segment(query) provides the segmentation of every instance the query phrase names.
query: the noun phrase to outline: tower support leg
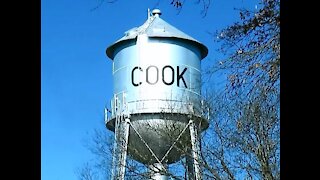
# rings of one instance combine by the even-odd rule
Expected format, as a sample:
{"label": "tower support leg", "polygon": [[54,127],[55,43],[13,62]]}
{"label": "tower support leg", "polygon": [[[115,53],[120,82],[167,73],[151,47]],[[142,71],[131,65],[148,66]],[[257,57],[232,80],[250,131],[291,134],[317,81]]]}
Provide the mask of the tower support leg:
{"label": "tower support leg", "polygon": [[[195,124],[191,119],[190,127],[189,125],[190,133],[191,147],[191,151],[186,157],[187,169],[189,180],[201,180],[202,178],[201,170],[200,165],[200,144],[198,136],[198,130],[195,125]],[[191,158],[190,156],[191,154]]]}
{"label": "tower support leg", "polygon": [[112,171],[112,175],[111,179],[114,180],[124,180],[125,174],[126,163],[127,153],[128,142],[129,132],[129,123],[130,119],[126,117],[122,116],[121,116],[115,120],[115,137],[113,153]]}

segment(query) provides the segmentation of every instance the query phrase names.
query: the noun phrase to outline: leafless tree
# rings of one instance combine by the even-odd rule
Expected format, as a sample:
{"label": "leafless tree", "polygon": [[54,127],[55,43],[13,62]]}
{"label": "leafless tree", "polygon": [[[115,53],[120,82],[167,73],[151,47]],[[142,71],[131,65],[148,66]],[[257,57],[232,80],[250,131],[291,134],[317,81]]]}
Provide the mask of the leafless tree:
{"label": "leafless tree", "polygon": [[[179,14],[183,7],[186,2],[192,2],[202,6],[202,9],[200,13],[205,17],[206,16],[212,0],[188,0],[190,1],[184,0],[169,0],[165,3],[167,3],[174,8],[177,12]],[[99,8],[104,4],[102,3],[106,3],[110,4],[115,3],[120,0],[98,0],[98,4],[93,8],[90,10],[93,11]],[[155,3],[153,8],[156,8],[161,2],[161,0],[155,0]]]}
{"label": "leafless tree", "polygon": [[[233,24],[214,34],[217,43],[221,45],[219,51],[224,54],[224,58],[217,60],[216,64],[208,68],[203,75],[206,87],[211,89],[203,93],[206,97],[206,102],[211,109],[210,126],[201,136],[201,146],[202,158],[199,162],[203,170],[203,179],[280,179],[280,7],[280,0],[262,0],[255,10],[238,9],[240,18],[239,22]],[[97,131],[90,147],[93,153],[97,155],[97,166],[105,175],[110,175],[112,144],[113,136],[105,130]],[[148,179],[148,167],[133,160],[129,156],[126,169],[127,179]],[[209,81],[219,72],[226,74],[228,78],[222,91],[213,91]],[[186,175],[182,172],[178,172],[182,167],[186,167],[186,163],[182,159],[173,165],[178,167],[169,169],[169,174],[176,179],[186,179]],[[184,1],[172,1],[175,6],[183,6]],[[179,140],[175,145],[178,150],[184,142]],[[187,156],[191,155],[184,149],[180,149]],[[160,135],[166,132],[159,132]]]}
{"label": "leafless tree", "polygon": [[211,130],[207,131],[204,137],[203,150],[206,168],[208,171],[208,175],[218,179],[235,179],[235,177],[245,177],[249,179],[280,179],[280,7],[280,0],[262,0],[260,5],[262,8],[254,10],[239,9],[240,21],[220,31],[215,33],[216,42],[221,44],[220,52],[225,53],[225,58],[217,61],[217,64],[207,69],[205,76],[210,77],[214,77],[216,73],[222,72],[227,75],[228,79],[224,89],[219,94],[213,95],[209,90],[207,95],[213,110],[212,115]]}
{"label": "leafless tree", "polygon": [[275,99],[271,102],[270,100],[266,100],[266,96],[263,92],[261,96],[244,103],[231,103],[222,97],[216,97],[212,104],[213,109],[210,129],[205,132],[203,136],[202,149],[205,173],[209,177],[213,177],[216,179],[236,179],[236,177],[245,177],[251,179],[280,179],[280,116],[279,111],[275,108],[279,106],[279,100]]}
{"label": "leafless tree", "polygon": [[98,177],[96,173],[95,172],[94,167],[88,163],[85,163],[82,167],[76,170],[76,174],[78,175],[79,180],[97,180],[97,176]]}

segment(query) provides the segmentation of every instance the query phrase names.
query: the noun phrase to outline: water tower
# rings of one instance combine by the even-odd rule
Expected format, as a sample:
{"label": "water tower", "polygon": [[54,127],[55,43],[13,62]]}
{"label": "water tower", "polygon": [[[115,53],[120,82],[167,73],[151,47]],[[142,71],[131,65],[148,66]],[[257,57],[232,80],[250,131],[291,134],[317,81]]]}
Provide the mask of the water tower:
{"label": "water tower", "polygon": [[123,37],[107,48],[106,53],[113,62],[113,71],[114,93],[111,103],[111,111],[105,110],[105,119],[106,127],[115,133],[115,139],[113,157],[112,179],[124,179],[127,154],[136,161],[147,165],[150,170],[150,179],[165,180],[169,178],[167,167],[185,157],[188,165],[186,169],[188,173],[188,179],[201,179],[200,148],[198,134],[208,128],[208,120],[201,96],[201,82],[200,61],[208,54],[208,49],[201,43],[177,29],[160,18],[161,11],[156,9],[148,13],[148,19],[142,26],[128,30]]}

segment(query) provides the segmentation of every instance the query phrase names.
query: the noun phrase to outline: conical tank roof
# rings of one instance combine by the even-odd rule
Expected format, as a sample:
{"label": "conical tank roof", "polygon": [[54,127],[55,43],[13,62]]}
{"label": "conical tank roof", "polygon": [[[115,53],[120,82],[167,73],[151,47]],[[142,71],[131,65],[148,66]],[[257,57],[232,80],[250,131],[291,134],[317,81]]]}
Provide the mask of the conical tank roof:
{"label": "conical tank roof", "polygon": [[148,18],[146,22],[142,25],[140,27],[136,27],[129,30],[125,32],[125,36],[120,39],[111,45],[106,49],[106,53],[109,58],[112,59],[114,58],[114,52],[116,48],[118,45],[130,40],[136,39],[138,35],[142,34],[146,34],[148,37],[175,38],[185,40],[195,44],[198,46],[201,52],[201,59],[202,59],[207,56],[208,52],[208,50],[206,46],[201,43],[190,36],[179,30],[162,19],[158,16],[161,14],[160,10],[156,9],[152,11],[152,15],[148,14]]}

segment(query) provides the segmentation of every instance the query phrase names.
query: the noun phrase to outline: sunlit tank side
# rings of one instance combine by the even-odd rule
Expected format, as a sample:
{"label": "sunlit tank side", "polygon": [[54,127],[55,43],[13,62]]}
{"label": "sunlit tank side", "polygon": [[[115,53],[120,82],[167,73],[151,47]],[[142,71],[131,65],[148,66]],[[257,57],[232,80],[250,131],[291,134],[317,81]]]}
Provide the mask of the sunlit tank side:
{"label": "sunlit tank side", "polygon": [[[158,158],[161,159],[165,156],[164,161],[168,164],[178,161],[184,153],[185,148],[190,144],[190,136],[189,131],[185,131],[182,135],[179,142],[167,155],[165,154],[171,146],[173,141],[183,130],[190,119],[194,120],[196,124],[200,126],[202,131],[208,128],[208,121],[204,114],[204,112],[201,95],[201,82],[200,61],[207,55],[208,51],[204,45],[170,25],[161,19],[158,14],[149,18],[142,26],[133,29],[125,33],[125,36],[107,48],[107,54],[109,58],[113,60],[113,67],[114,97],[111,104],[111,115],[109,119],[106,123],[108,129],[114,131],[114,126],[117,113],[128,113],[134,130],[130,128],[128,150],[129,154],[135,159],[146,164],[155,164],[157,161],[143,143],[147,143]],[[143,142],[134,129],[137,130],[145,142]]]}

